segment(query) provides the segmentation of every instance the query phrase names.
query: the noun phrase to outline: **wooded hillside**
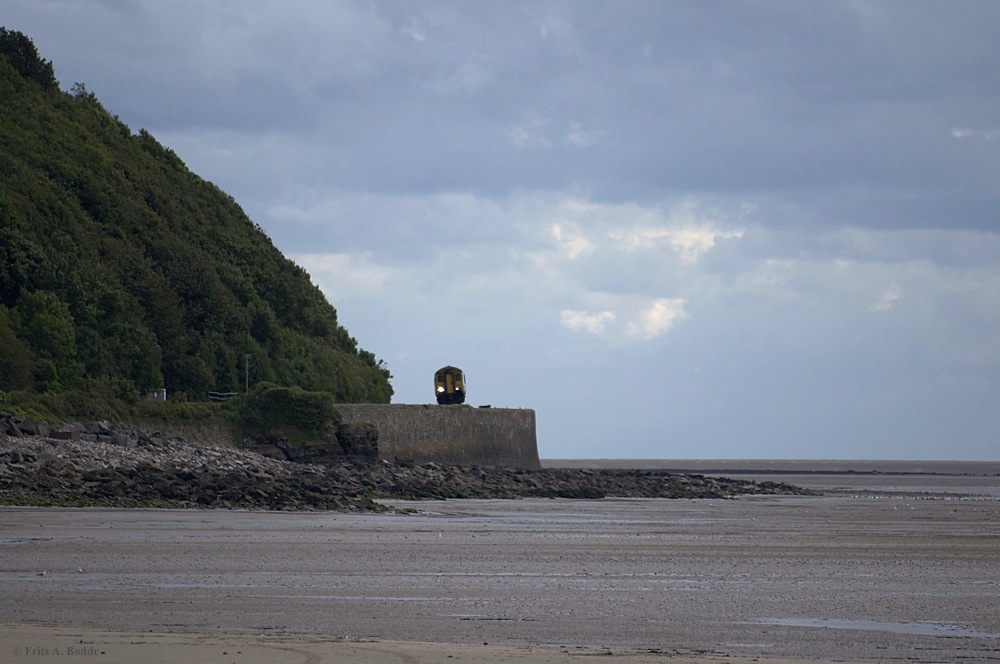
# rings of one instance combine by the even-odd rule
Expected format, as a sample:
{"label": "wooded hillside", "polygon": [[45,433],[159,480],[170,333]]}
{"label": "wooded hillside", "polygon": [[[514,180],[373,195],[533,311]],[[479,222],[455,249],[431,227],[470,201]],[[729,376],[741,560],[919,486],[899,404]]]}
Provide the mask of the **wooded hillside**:
{"label": "wooded hillside", "polygon": [[230,196],[190,171],[180,157],[144,130],[134,133],[79,83],[69,92],[60,91],[51,63],[40,58],[30,38],[0,28],[0,390],[111,390],[120,398],[133,400],[159,387],[197,402],[208,398],[209,391],[243,391],[245,353],[252,354],[248,379],[329,392],[340,402],[388,402],[392,393],[389,370],[338,324],[336,312],[304,270],[285,257]]}

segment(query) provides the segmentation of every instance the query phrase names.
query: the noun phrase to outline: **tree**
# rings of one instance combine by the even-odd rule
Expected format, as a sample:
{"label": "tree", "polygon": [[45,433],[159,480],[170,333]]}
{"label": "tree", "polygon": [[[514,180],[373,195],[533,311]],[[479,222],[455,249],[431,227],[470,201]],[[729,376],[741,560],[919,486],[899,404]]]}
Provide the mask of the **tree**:
{"label": "tree", "polygon": [[26,343],[17,337],[12,327],[9,312],[6,307],[0,305],[0,390],[10,390],[27,389],[31,387],[31,364],[29,358],[29,349]]}
{"label": "tree", "polygon": [[35,368],[35,377],[42,391],[52,391],[73,387],[83,376],[83,367],[77,359],[75,325],[67,305],[52,292],[38,291],[23,294],[16,309],[18,324],[18,336],[29,344],[33,352]]}
{"label": "tree", "polygon": [[37,83],[45,90],[58,88],[58,82],[55,77],[52,62],[41,59],[32,40],[22,33],[8,30],[0,26],[0,53],[21,76]]}

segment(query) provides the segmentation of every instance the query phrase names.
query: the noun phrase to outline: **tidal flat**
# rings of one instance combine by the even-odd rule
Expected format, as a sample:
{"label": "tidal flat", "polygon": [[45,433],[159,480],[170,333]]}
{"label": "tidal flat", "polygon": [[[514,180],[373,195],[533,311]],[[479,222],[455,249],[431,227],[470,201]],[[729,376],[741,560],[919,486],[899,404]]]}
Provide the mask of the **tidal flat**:
{"label": "tidal flat", "polygon": [[147,639],[149,653],[186,653],[196,661],[221,661],[221,652],[247,651],[226,661],[278,661],[279,652],[312,652],[312,661],[342,661],[368,653],[369,661],[488,661],[563,662],[604,652],[638,661],[850,661],[967,662],[1000,660],[1000,480],[990,466],[959,473],[913,470],[815,473],[794,469],[819,496],[751,496],[734,499],[472,500],[392,502],[410,514],[0,507],[1,658],[34,646],[33,662],[49,661],[40,651],[91,644],[103,649],[103,663],[136,657],[135,639]]}

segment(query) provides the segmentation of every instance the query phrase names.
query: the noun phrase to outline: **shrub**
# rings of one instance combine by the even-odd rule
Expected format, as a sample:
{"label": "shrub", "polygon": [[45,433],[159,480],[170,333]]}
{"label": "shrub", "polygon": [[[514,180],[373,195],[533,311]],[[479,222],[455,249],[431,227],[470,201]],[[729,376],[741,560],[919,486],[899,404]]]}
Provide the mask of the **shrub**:
{"label": "shrub", "polygon": [[270,383],[261,383],[239,402],[237,406],[241,422],[248,436],[266,436],[282,434],[286,437],[301,440],[325,440],[339,429],[342,423],[342,416],[336,408],[333,396],[329,393],[308,391],[295,387],[283,387]]}

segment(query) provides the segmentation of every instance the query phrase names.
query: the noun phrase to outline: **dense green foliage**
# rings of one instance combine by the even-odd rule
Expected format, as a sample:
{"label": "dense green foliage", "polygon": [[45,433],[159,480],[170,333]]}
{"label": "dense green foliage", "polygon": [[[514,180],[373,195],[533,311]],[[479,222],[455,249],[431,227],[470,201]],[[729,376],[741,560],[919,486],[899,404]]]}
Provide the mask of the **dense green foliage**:
{"label": "dense green foliage", "polygon": [[20,390],[8,392],[0,391],[0,411],[49,423],[55,427],[68,422],[94,422],[105,420],[134,423],[155,422],[201,422],[220,419],[235,421],[238,417],[239,405],[242,397],[223,403],[203,401],[198,402],[172,400],[168,401],[142,400],[134,401],[123,399],[114,386],[106,382],[92,381],[87,384],[86,389],[71,389],[58,392],[41,392]]}
{"label": "dense green foliage", "polygon": [[342,417],[330,395],[324,392],[305,391],[299,388],[281,387],[267,382],[257,386],[238,402],[239,418],[247,435],[254,437],[264,436],[277,431],[290,438],[302,438],[315,441],[335,440],[335,435],[342,422]]}
{"label": "dense green foliage", "polygon": [[238,392],[244,386],[244,353],[252,354],[249,380],[330,393],[337,402],[386,402],[391,398],[390,372],[339,325],[336,312],[303,270],[282,255],[228,194],[189,171],[180,158],[143,129],[136,135],[79,83],[68,93],[60,91],[50,63],[40,59],[31,40],[23,35],[0,28],[0,390],[27,390],[36,392],[109,391],[129,403],[148,391],[165,387],[170,395],[201,402],[212,391]]}

